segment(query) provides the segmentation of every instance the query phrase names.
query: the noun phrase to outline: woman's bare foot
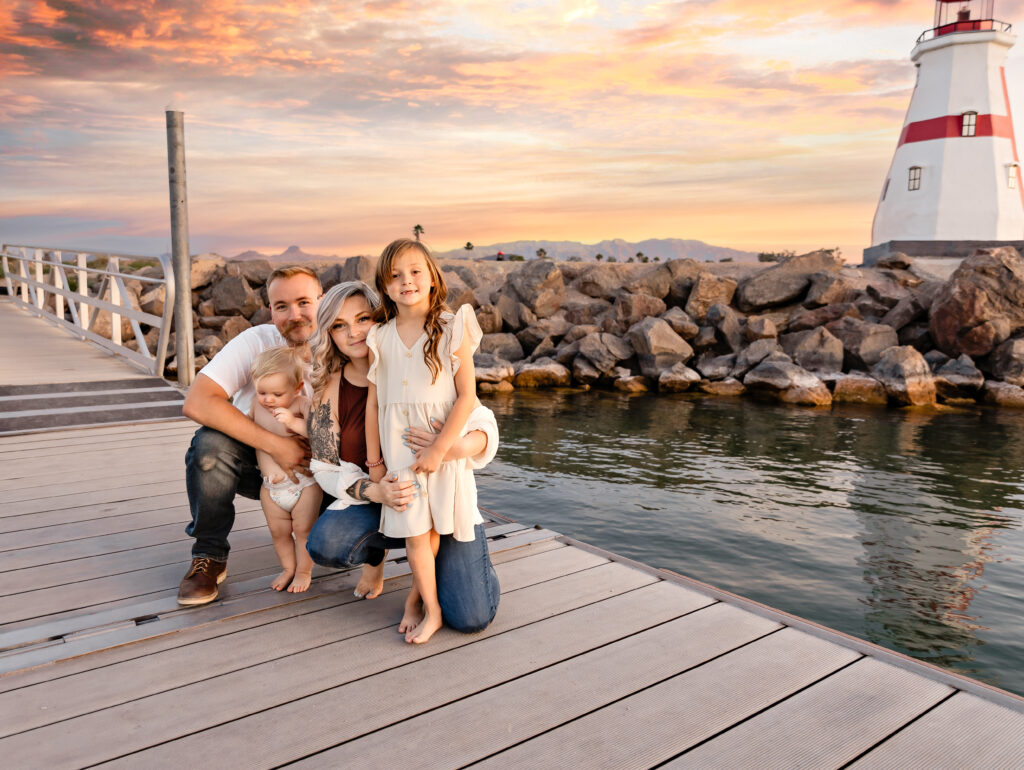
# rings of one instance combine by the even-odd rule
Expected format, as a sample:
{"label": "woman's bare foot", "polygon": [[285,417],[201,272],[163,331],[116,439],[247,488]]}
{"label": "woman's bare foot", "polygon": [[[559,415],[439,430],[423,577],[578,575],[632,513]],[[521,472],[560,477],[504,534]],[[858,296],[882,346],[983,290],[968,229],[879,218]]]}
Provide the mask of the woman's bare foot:
{"label": "woman's bare foot", "polygon": [[360,578],[354,591],[355,598],[375,599],[380,595],[383,589],[383,582],[384,564],[383,562],[375,567],[365,563],[361,572]]}
{"label": "woman's bare foot", "polygon": [[406,634],[405,640],[407,643],[420,644],[427,642],[433,635],[437,631],[442,627],[442,620],[440,614],[433,614],[428,612],[420,624]]}
{"label": "woman's bare foot", "polygon": [[311,583],[311,572],[298,571],[295,575],[287,590],[292,593],[305,592],[309,587]]}
{"label": "woman's bare foot", "polygon": [[294,570],[284,569],[271,583],[271,588],[277,591],[281,591],[288,587],[294,575]]}
{"label": "woman's bare foot", "polygon": [[409,635],[423,621],[423,614],[421,602],[417,598],[411,601],[412,597],[406,600],[404,613],[398,628],[398,633]]}

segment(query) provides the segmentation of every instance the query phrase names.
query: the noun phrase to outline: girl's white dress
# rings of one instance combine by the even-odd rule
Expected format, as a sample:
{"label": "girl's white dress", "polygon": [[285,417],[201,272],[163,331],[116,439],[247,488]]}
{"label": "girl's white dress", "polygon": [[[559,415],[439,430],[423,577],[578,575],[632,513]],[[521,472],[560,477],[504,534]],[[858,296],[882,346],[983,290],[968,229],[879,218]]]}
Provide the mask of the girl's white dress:
{"label": "girl's white dress", "polygon": [[454,378],[460,362],[454,354],[468,337],[473,353],[477,348],[483,335],[471,305],[464,305],[455,313],[442,313],[444,328],[438,350],[441,366],[436,382],[431,383],[431,374],[424,357],[425,332],[408,348],[402,343],[394,320],[371,329],[365,341],[375,357],[367,376],[376,385],[381,450],[389,472],[397,472],[400,480],[416,480],[419,484],[418,495],[402,513],[386,505],[382,507],[381,530],[386,536],[402,538],[426,533],[432,528],[440,534],[450,534],[458,541],[472,541],[475,537],[474,525],[484,522],[478,508],[475,481],[465,459],[442,463],[436,472],[429,474],[413,474],[414,453],[403,444],[402,435],[407,426],[433,431],[430,418],[446,421],[457,397]]}

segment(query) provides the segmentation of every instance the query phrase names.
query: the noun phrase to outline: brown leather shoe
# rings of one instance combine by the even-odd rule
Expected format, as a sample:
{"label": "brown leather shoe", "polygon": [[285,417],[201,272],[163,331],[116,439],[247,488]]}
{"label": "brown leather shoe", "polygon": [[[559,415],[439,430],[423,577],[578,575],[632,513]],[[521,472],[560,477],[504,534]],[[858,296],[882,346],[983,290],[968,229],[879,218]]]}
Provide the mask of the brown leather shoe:
{"label": "brown leather shoe", "polygon": [[218,586],[226,577],[226,561],[220,562],[204,557],[197,557],[192,560],[190,568],[180,584],[177,600],[179,604],[189,606],[205,604],[213,601],[217,598],[219,590]]}

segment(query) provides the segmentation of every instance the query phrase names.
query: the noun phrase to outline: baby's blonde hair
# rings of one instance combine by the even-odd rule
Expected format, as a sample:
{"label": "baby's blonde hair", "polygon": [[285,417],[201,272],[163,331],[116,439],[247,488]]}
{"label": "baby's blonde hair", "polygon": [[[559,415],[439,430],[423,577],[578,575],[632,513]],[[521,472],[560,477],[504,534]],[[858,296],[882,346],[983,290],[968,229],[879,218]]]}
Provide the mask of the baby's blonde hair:
{"label": "baby's blonde hair", "polygon": [[269,375],[279,373],[286,375],[295,387],[304,380],[303,365],[291,347],[281,346],[268,349],[257,355],[252,364],[250,370],[253,383],[257,383],[261,379]]}

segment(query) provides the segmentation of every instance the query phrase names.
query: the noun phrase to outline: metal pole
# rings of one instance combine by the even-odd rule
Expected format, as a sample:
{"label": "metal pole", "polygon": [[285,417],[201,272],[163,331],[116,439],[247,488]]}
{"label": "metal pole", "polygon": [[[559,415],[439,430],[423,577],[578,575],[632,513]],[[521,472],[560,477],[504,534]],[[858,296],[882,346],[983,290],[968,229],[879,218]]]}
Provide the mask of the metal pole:
{"label": "metal pole", "polygon": [[184,117],[182,112],[167,110],[166,115],[171,222],[172,262],[175,286],[174,301],[174,313],[176,336],[176,357],[178,382],[183,386],[190,385],[194,377],[194,353],[190,274],[191,270],[189,244],[184,141]]}

